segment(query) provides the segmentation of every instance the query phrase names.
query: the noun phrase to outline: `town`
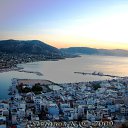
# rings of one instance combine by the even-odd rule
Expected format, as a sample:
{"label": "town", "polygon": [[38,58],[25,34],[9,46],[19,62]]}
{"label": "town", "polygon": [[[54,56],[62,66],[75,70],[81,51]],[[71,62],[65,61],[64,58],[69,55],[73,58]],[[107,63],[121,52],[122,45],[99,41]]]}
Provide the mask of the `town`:
{"label": "town", "polygon": [[[125,123],[126,126],[128,118],[128,77],[124,78],[100,81],[86,82],[72,83],[68,83],[58,84],[48,80],[32,79],[20,79],[16,78],[12,79],[12,85],[9,90],[10,99],[4,101],[3,99],[0,103],[0,123],[4,128],[4,126],[22,128],[26,127],[28,121],[39,121],[41,120],[54,122],[55,121],[67,122],[70,121],[81,121],[85,120],[88,121],[88,125],[92,125],[95,121],[102,122],[113,122],[111,126],[107,126],[113,128],[117,128]],[[97,128],[102,128],[102,126],[97,126]]]}
{"label": "town", "polygon": [[32,62],[39,61],[43,61],[53,59],[51,60],[59,59],[56,57],[46,55],[48,56],[46,56],[39,54],[41,55],[32,54],[28,54],[24,53],[20,54],[14,54],[0,53],[0,59],[1,57],[0,62],[0,71],[1,71],[5,72],[5,70],[9,70],[10,71],[12,69],[17,67],[17,64]]}

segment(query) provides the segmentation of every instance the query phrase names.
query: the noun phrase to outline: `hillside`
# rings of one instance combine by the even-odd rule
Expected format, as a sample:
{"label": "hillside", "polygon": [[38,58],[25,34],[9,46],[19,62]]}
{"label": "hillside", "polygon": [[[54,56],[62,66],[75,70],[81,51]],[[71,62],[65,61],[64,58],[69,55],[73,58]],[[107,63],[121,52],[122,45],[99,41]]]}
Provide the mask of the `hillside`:
{"label": "hillside", "polygon": [[58,49],[42,42],[37,40],[22,41],[16,40],[1,40],[0,43],[0,68],[8,68],[15,67],[17,64],[22,63],[32,62],[36,61],[40,61],[52,59],[52,60],[61,59],[65,57],[65,55],[61,53],[62,52]]}
{"label": "hillside", "polygon": [[22,53],[26,54],[41,55],[48,56],[52,56],[61,57],[61,52],[56,48],[42,42],[37,40],[24,41],[14,40],[4,40],[0,41],[0,51],[1,53],[12,54],[24,54]]}

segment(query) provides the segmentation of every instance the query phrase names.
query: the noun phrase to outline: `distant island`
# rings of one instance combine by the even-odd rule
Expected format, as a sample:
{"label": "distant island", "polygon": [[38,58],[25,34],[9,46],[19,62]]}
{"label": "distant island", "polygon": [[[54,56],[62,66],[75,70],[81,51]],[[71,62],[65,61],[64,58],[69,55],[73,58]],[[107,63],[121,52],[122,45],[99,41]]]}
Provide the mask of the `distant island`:
{"label": "distant island", "polygon": [[62,47],[61,52],[74,55],[85,55],[83,54],[90,55],[98,55],[113,56],[121,56],[128,57],[128,50],[116,49],[111,50],[107,49],[100,49],[85,47],[72,47],[68,48],[63,48]]}
{"label": "distant island", "polygon": [[80,55],[86,54],[89,55],[101,55],[118,56],[123,56],[127,57],[128,56],[128,52],[127,50],[115,49],[116,50],[99,49],[84,47],[77,47],[63,48],[59,49],[49,45],[45,43],[38,40],[15,40],[11,39],[9,40],[0,40],[0,72],[8,71],[13,70],[19,70],[17,66],[17,64],[24,63],[39,61],[54,60],[64,59],[66,58],[77,57]]}

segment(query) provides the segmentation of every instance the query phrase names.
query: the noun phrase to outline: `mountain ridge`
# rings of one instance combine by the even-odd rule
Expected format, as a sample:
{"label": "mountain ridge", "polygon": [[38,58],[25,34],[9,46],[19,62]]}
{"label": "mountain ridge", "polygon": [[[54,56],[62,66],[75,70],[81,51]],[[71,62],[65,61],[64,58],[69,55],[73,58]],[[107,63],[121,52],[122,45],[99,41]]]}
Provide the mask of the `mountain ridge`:
{"label": "mountain ridge", "polygon": [[72,56],[76,56],[85,54],[90,55],[102,55],[119,56],[128,56],[128,50],[118,49],[101,49],[86,47],[75,47],[63,48],[59,49],[43,42],[38,40],[18,40],[11,39],[7,40],[0,40],[0,54],[23,54],[36,55],[40,55],[44,57],[44,58],[53,59],[53,58],[58,59]]}
{"label": "mountain ridge", "polygon": [[77,55],[81,55],[85,54],[90,55],[102,55],[117,56],[128,56],[128,50],[118,49],[101,49],[86,47],[71,47],[67,48],[61,48],[60,50],[65,53],[70,54]]}
{"label": "mountain ridge", "polygon": [[58,55],[57,54],[61,56],[61,54],[60,50],[43,42],[36,40],[15,40],[11,39],[9,40],[0,40],[0,52],[4,53],[8,53],[11,54],[15,53],[20,54],[18,53],[34,54],[47,54],[51,55],[54,54]]}

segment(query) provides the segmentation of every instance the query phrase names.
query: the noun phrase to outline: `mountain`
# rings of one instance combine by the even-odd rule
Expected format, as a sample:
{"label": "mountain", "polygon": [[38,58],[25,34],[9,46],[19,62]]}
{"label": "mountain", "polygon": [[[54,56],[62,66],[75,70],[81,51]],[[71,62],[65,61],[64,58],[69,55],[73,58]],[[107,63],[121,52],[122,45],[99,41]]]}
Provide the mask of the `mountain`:
{"label": "mountain", "polygon": [[116,56],[128,56],[128,50],[116,49],[112,50],[104,49],[98,49],[86,47],[72,47],[68,48],[64,48],[60,49],[61,51],[62,52],[66,54],[67,52],[67,54],[78,55],[86,54],[89,55],[101,55]]}
{"label": "mountain", "polygon": [[97,54],[98,53],[97,49],[85,47],[72,47],[68,48],[64,48],[60,49],[62,52],[66,53],[79,55],[84,54],[90,54],[88,55],[93,54]]}
{"label": "mountain", "polygon": [[22,53],[26,54],[39,55],[50,56],[48,57],[52,56],[50,57],[54,56],[58,58],[61,57],[62,54],[59,49],[56,48],[44,43],[45,42],[43,42],[36,40],[23,41],[17,40],[1,40],[0,43],[0,51],[1,53],[12,54],[24,54]]}
{"label": "mountain", "polygon": [[31,62],[37,61],[54,60],[62,59],[66,57],[66,55],[64,54],[58,49],[47,44],[46,44],[43,42],[36,40],[23,41],[19,40],[1,40],[0,43],[0,69],[10,68],[17,67],[17,64]]}
{"label": "mountain", "polygon": [[30,55],[33,56],[37,56],[41,58],[48,59],[58,59],[68,57],[75,57],[75,56],[84,54],[91,55],[102,55],[119,56],[128,56],[128,51],[126,50],[117,49],[113,50],[102,49],[98,49],[86,47],[74,47],[58,49],[45,43],[38,40],[28,40],[24,41],[20,40],[15,40],[9,39],[11,40],[0,40],[0,55],[6,54],[16,56],[24,55],[29,57]]}

